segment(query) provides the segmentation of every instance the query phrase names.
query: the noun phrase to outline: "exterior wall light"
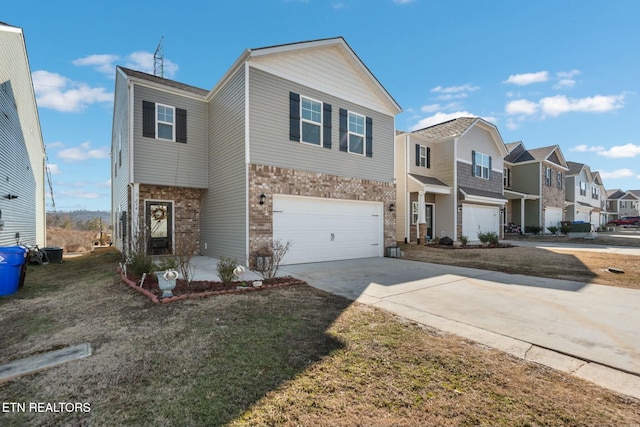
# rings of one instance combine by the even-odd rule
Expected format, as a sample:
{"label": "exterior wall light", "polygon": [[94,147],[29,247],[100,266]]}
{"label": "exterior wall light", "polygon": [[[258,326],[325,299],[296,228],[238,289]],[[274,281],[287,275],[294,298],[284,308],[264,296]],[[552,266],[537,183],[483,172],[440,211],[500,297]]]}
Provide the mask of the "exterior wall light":
{"label": "exterior wall light", "polygon": [[8,193],[10,194],[8,194],[3,197],[10,200],[18,198],[18,196],[14,194]]}
{"label": "exterior wall light", "polygon": [[263,192],[261,195],[260,193],[259,200],[259,204],[262,205],[264,204],[266,197],[266,196]]}
{"label": "exterior wall light", "polygon": [[393,203],[392,202],[389,206],[389,210],[390,212],[394,212],[395,210],[395,204]]}

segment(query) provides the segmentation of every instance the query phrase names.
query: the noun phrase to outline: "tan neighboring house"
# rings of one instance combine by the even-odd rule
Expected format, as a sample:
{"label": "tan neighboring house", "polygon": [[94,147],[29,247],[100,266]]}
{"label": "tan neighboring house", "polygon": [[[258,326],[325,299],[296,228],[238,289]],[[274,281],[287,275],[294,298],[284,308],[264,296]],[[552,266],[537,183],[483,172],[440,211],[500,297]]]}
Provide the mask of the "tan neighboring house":
{"label": "tan neighboring house", "polygon": [[496,126],[480,118],[474,117],[463,117],[411,132],[397,132],[395,140],[396,150],[396,178],[397,194],[396,198],[397,236],[399,241],[417,242],[433,238],[449,237],[456,242],[462,234],[472,241],[478,241],[478,232],[494,232],[501,236],[504,208],[507,201],[504,197],[502,184],[503,160],[506,154],[506,148]]}
{"label": "tan neighboring house", "polygon": [[609,220],[618,219],[625,216],[640,216],[640,194],[640,190],[625,191],[620,189],[615,189],[607,191],[607,210],[609,214]]}
{"label": "tan neighboring house", "polygon": [[199,254],[215,257],[230,257],[252,266],[264,245],[276,240],[293,242],[284,264],[384,256],[385,247],[396,245],[396,232],[394,168],[394,117],[402,110],[342,37],[245,50],[211,91],[121,67],[117,67],[112,142],[112,210],[116,227],[114,243],[119,250],[129,252],[136,240],[146,240],[151,253],[175,253],[176,235],[187,235],[197,243]]}
{"label": "tan neighboring house", "polygon": [[45,153],[23,29],[0,22],[0,246],[11,246],[17,243],[44,246],[46,238],[45,191]]}
{"label": "tan neighboring house", "polygon": [[605,225],[608,220],[607,207],[606,202],[607,198],[607,194],[600,176],[599,172],[592,172],[590,166],[582,163],[567,161],[569,168],[566,177],[566,221],[591,223],[594,228]]}
{"label": "tan neighboring house", "polygon": [[528,150],[521,141],[507,144],[509,154],[505,157],[504,178],[504,193],[508,201],[506,214],[508,227],[511,231],[518,229],[522,232],[526,232],[527,227],[542,227],[544,233],[548,232],[547,227],[560,227],[565,207],[565,174],[569,169],[559,146],[555,145]]}

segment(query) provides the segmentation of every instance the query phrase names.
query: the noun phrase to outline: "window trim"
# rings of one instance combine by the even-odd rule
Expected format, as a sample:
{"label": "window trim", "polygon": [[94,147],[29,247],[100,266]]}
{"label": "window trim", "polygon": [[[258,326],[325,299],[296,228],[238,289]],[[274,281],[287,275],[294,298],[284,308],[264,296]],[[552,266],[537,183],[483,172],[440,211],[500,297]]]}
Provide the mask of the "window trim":
{"label": "window trim", "polygon": [[558,171],[556,171],[556,187],[559,189],[563,189],[564,185],[564,180],[562,172]]}
{"label": "window trim", "polygon": [[[155,123],[156,139],[168,141],[176,141],[176,107],[164,104],[156,103],[155,114]],[[170,109],[172,113],[173,122],[161,121],[158,116],[159,111],[159,107]],[[171,125],[172,137],[171,139],[161,137],[159,130],[159,125]]]}
{"label": "window trim", "polygon": [[[473,160],[472,164],[473,170],[473,176],[489,180],[491,177],[491,156],[478,151],[473,151]],[[483,170],[487,170],[487,176],[484,176]],[[479,163],[476,159],[479,155],[481,162]],[[480,168],[479,170],[480,174],[477,173],[476,168]],[[484,161],[486,158],[486,167]]]}
{"label": "window trim", "polygon": [[[347,110],[347,151],[350,153],[365,156],[366,152],[366,116],[349,110]],[[357,117],[362,119],[362,127],[363,133],[361,134],[351,130],[351,115],[357,116]],[[351,151],[351,135],[362,138],[361,146],[362,144],[362,152]]]}
{"label": "window trim", "polygon": [[417,224],[419,215],[419,201],[412,201],[411,208],[411,224],[413,225]]}
{"label": "window trim", "polygon": [[552,185],[551,174],[551,169],[550,167],[546,167],[545,172],[545,182],[546,186],[550,187]]}
{"label": "window trim", "polygon": [[[323,119],[324,111],[323,102],[313,98],[303,95],[299,95],[300,99],[299,101],[300,105],[299,107],[300,125],[300,142],[312,146],[323,147]],[[303,117],[303,105],[305,99],[314,103],[319,104],[320,108],[320,119],[318,123],[314,121]],[[317,126],[319,135],[319,139],[318,144],[304,140],[303,125],[305,123],[312,125]]]}
{"label": "window trim", "polygon": [[[587,195],[587,183],[583,181],[580,181],[579,188],[579,194],[586,197]],[[584,184],[584,188],[583,190],[583,186]]]}

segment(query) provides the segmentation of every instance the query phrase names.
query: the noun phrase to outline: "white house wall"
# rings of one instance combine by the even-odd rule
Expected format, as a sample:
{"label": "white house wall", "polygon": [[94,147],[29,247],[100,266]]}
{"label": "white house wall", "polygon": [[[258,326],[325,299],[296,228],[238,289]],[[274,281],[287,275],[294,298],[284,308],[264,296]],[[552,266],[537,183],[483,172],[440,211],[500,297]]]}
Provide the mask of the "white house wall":
{"label": "white house wall", "polygon": [[[15,245],[17,240],[25,244],[45,245],[45,220],[44,148],[23,33],[21,29],[0,24],[0,113],[0,152],[0,209],[4,226],[0,227],[0,245]],[[10,193],[19,197],[9,200],[3,196]]]}

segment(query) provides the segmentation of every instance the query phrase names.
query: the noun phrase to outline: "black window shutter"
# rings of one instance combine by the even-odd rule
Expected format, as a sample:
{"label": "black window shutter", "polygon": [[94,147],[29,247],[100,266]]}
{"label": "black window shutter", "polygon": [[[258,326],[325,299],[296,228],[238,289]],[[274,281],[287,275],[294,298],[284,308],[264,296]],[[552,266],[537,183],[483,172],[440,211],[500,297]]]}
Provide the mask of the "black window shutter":
{"label": "black window shutter", "polygon": [[417,144],[415,146],[415,151],[416,157],[415,164],[416,166],[420,166],[420,146],[421,145]]}
{"label": "black window shutter", "polygon": [[155,138],[155,103],[146,101],[143,101],[143,136],[146,137]]}
{"label": "black window shutter", "polygon": [[372,137],[373,129],[372,122],[373,124],[372,118],[368,117],[366,117],[366,156],[371,158],[373,154],[372,149],[373,151],[373,139]]}
{"label": "black window shutter", "polygon": [[429,168],[430,168],[430,156],[431,148],[429,147],[427,147],[427,151],[426,156],[427,156],[426,161],[426,167]]}
{"label": "black window shutter", "polygon": [[348,152],[348,115],[347,110],[341,108],[339,111],[339,132],[340,138],[339,145],[340,151]]}
{"label": "black window shutter", "polygon": [[187,111],[183,109],[176,108],[176,141],[182,143],[187,143]]}
{"label": "black window shutter", "polygon": [[296,93],[290,92],[290,140],[300,142],[300,95]]}
{"label": "black window shutter", "polygon": [[488,172],[488,179],[491,179],[492,175],[492,158],[490,155],[489,159]]}
{"label": "black window shutter", "polygon": [[332,109],[331,104],[323,103],[323,147],[331,150],[331,129]]}
{"label": "black window shutter", "polygon": [[475,159],[475,150],[472,150],[472,176],[476,176],[475,173],[475,164],[476,166]]}

